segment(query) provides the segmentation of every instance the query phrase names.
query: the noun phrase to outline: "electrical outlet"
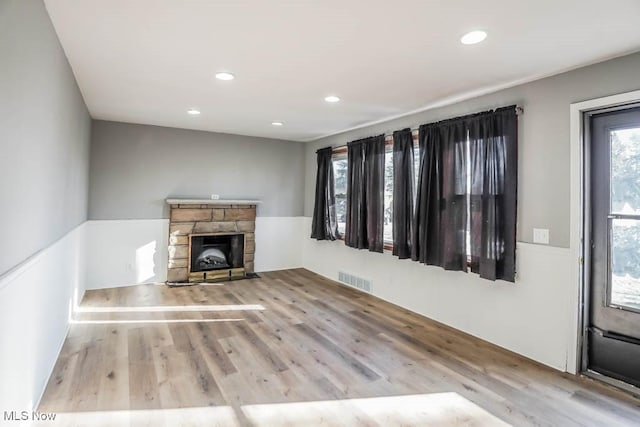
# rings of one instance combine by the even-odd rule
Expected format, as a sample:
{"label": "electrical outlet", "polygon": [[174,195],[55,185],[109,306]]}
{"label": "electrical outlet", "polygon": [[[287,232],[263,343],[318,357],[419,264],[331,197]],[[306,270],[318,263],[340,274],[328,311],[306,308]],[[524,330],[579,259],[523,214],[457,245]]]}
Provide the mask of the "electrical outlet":
{"label": "electrical outlet", "polygon": [[549,230],[547,229],[542,229],[534,228],[533,231],[533,242],[539,244],[549,244]]}

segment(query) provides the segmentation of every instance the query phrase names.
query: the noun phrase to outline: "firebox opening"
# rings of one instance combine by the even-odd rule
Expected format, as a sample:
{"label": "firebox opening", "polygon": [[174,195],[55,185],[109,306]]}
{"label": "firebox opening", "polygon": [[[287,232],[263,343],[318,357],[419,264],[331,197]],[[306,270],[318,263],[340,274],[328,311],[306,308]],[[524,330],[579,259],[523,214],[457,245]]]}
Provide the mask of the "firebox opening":
{"label": "firebox opening", "polygon": [[191,235],[191,243],[190,272],[198,272],[243,267],[244,241],[244,234],[229,234],[225,235]]}

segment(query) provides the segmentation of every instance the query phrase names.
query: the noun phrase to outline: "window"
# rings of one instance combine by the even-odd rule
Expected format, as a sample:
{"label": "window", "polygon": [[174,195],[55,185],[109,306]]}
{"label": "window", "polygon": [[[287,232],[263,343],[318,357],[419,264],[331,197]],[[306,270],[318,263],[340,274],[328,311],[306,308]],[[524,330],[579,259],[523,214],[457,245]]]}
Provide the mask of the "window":
{"label": "window", "polygon": [[[413,164],[402,163],[408,168],[413,167],[413,194],[403,194],[402,198],[413,196],[413,212],[402,211],[396,223],[408,228],[402,231],[396,254],[404,259],[410,251],[413,260],[432,265],[439,265],[448,270],[474,271],[487,280],[515,281],[515,252],[517,165],[517,107],[510,106],[467,116],[424,125],[412,132],[414,152]],[[377,198],[382,193],[383,211],[380,219],[380,199],[375,199],[375,212],[358,212],[357,227],[363,227],[362,221],[374,221],[378,232],[382,221],[383,243],[379,235],[373,236],[375,247],[370,250],[390,249],[393,244],[394,160],[393,137],[385,138],[384,165],[383,177],[376,175],[374,184]],[[346,231],[347,192],[349,160],[346,147],[333,150],[333,163],[336,212],[339,233],[343,235]],[[376,174],[380,174],[383,134],[353,142],[361,148],[363,143],[375,142]],[[422,188],[420,208],[416,202],[421,166],[425,167],[426,188]],[[362,242],[371,236],[356,236],[355,232],[348,240],[347,245],[361,248],[369,246]],[[433,148],[420,154],[419,134],[422,130]],[[401,136],[404,152],[407,147],[409,132],[406,128]],[[360,205],[367,202],[361,194],[354,194],[354,203]],[[403,180],[411,178],[411,172],[402,170],[399,175]],[[407,192],[408,182],[398,186]],[[362,153],[356,152],[353,160],[358,161]],[[426,163],[419,164],[423,156]],[[381,177],[383,189],[379,188]],[[356,179],[361,179],[358,172]]]}
{"label": "window", "polygon": [[[385,175],[384,198],[384,240],[388,250],[393,244],[393,195],[394,179],[393,156],[393,139],[389,139],[387,142],[385,156]],[[413,158],[413,173],[414,177],[413,188],[413,204],[415,209],[419,171],[419,165],[420,157],[419,155],[418,130],[412,132],[414,153]]]}
{"label": "window", "polygon": [[393,186],[394,185],[393,178],[393,145],[392,140],[387,140],[385,153],[384,178],[384,217],[383,230],[384,242],[386,246],[393,245]]}
{"label": "window", "polygon": [[347,157],[346,150],[342,152],[334,152],[333,159],[334,182],[336,209],[336,218],[338,226],[338,230],[341,237],[344,236],[346,224],[346,207],[347,185],[348,174],[347,173]]}
{"label": "window", "polygon": [[[342,148],[334,151],[333,158],[334,183],[336,206],[336,214],[338,226],[338,230],[342,239],[345,232],[346,226],[346,202],[348,173],[347,150]],[[393,142],[391,138],[386,141],[385,159],[384,194],[384,240],[386,249],[389,249],[393,243]],[[419,157],[418,130],[413,132],[414,140],[414,204],[417,191],[417,186],[419,166]]]}
{"label": "window", "polygon": [[[346,228],[346,210],[347,190],[348,170],[347,153],[346,148],[334,150],[333,157],[334,182],[336,206],[336,215],[340,237],[342,239]],[[384,218],[383,229],[385,248],[390,249],[393,244],[393,194],[394,178],[393,155],[393,141],[390,137],[386,142],[384,173]],[[413,197],[415,209],[420,166],[420,157],[418,131],[412,131],[414,143],[414,161],[413,170],[414,176]],[[469,217],[466,226],[467,230],[467,238],[466,247],[467,255],[470,261],[470,224]],[[470,187],[471,174],[470,169],[470,162],[466,161],[466,181],[468,190]],[[470,158],[469,145],[470,141],[467,136],[465,148],[465,157]],[[468,206],[471,193],[466,193]],[[471,213],[467,212],[468,218]]]}
{"label": "window", "polygon": [[[333,152],[334,185],[336,205],[336,215],[338,226],[338,230],[342,238],[345,232],[346,226],[346,210],[348,169],[347,154],[346,150],[339,149]],[[393,159],[392,142],[388,141],[386,145],[385,156],[384,213],[384,239],[385,245],[392,245],[393,241],[392,229],[393,191]]]}
{"label": "window", "polygon": [[640,186],[638,180],[640,169],[640,127],[610,131],[610,148],[611,152],[610,177],[610,209],[609,218],[611,218],[610,245],[610,302],[615,306],[630,308],[634,310],[640,310],[640,250]]}

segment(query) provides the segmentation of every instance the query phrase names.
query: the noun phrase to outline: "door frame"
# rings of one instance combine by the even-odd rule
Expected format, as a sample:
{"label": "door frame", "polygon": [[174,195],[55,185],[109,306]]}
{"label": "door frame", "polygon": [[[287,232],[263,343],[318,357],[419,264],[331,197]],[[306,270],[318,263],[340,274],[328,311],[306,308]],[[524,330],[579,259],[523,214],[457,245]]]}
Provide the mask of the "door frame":
{"label": "door frame", "polygon": [[585,327],[588,323],[588,307],[589,284],[588,277],[589,253],[586,249],[584,242],[588,240],[589,208],[588,189],[589,163],[588,158],[590,145],[588,127],[589,123],[585,118],[586,114],[595,110],[638,104],[640,100],[640,90],[633,91],[570,104],[570,111],[570,259],[575,263],[571,270],[571,289],[569,313],[569,329],[566,370],[570,373],[587,375],[638,394],[640,389],[623,382],[584,369],[583,364],[586,360],[584,354],[586,348]]}

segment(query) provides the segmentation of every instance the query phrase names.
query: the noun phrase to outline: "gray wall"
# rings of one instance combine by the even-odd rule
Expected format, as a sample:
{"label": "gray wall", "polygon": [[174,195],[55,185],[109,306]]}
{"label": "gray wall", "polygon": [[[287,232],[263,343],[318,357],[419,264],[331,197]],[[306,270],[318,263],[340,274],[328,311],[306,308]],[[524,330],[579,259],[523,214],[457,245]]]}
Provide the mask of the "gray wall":
{"label": "gray wall", "polygon": [[306,149],[305,216],[312,216],[316,168],[315,151],[320,147],[341,145],[354,139],[462,115],[511,104],[522,105],[526,111],[519,121],[519,139],[518,240],[532,243],[532,228],[548,228],[550,232],[550,242],[552,246],[569,247],[570,146],[569,135],[569,112],[571,103],[604,96],[640,89],[640,53],[627,56],[590,66],[444,107],[435,109],[365,128],[325,138],[308,144]]}
{"label": "gray wall", "polygon": [[303,205],[304,173],[304,147],[303,143],[153,126],[101,121],[93,121],[92,135],[89,219],[151,219],[168,217],[168,210],[164,200],[168,197],[210,198],[210,194],[219,194],[221,198],[258,199],[262,201],[258,208],[258,216],[302,216]]}
{"label": "gray wall", "polygon": [[3,228],[0,243],[0,275],[41,249],[45,248],[86,219],[87,207],[89,144],[91,121],[69,65],[41,0],[1,0],[0,5],[0,222]]}

